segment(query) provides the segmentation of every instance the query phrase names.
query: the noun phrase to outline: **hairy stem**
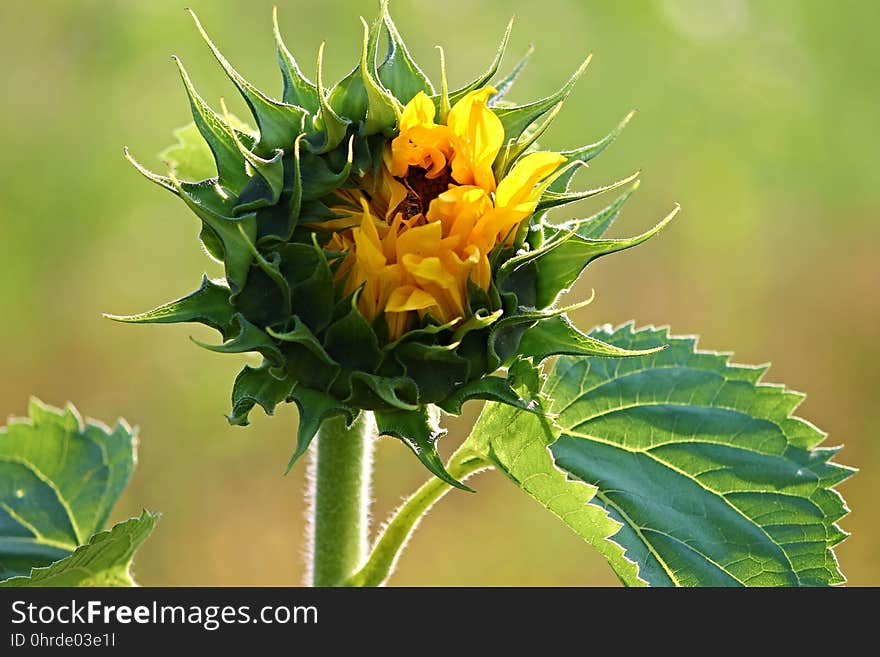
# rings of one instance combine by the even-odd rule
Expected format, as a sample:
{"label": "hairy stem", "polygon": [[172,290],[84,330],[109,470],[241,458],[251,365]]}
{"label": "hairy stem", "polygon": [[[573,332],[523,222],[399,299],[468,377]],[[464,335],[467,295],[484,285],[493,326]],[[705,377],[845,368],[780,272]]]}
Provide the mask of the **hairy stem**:
{"label": "hairy stem", "polygon": [[[382,532],[364,566],[345,580],[344,585],[366,587],[382,585],[393,572],[400,554],[423,516],[429,511],[434,504],[454,487],[433,476],[405,501],[397,510]],[[473,474],[490,466],[485,461],[471,453],[456,452],[452,457],[447,467],[448,472],[455,478],[461,481]]]}
{"label": "hairy stem", "polygon": [[323,422],[316,438],[317,443],[311,469],[310,550],[310,583],[314,586],[339,586],[360,567],[366,556],[371,495],[372,455],[376,429],[372,413],[363,410],[349,429],[342,417],[330,417]]}

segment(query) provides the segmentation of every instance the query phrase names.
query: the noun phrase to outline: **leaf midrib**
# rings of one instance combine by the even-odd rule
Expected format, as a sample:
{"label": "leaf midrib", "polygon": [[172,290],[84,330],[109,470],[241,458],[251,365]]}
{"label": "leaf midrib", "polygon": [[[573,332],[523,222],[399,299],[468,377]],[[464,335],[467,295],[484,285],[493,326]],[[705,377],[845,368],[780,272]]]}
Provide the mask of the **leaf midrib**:
{"label": "leaf midrib", "polygon": [[[589,440],[631,453],[640,453],[644,454],[653,460],[659,465],[665,467],[691,481],[705,491],[723,501],[727,506],[748,523],[758,529],[766,538],[781,554],[791,573],[800,585],[801,581],[799,574],[795,569],[783,547],[772,538],[765,529],[750,518],[728,500],[725,495],[708,487],[694,477],[648,451],[640,450],[630,450],[617,443],[586,434],[576,437]],[[742,583],[736,576],[719,566],[722,570],[732,578]],[[646,543],[647,547],[653,551],[653,547]],[[639,536],[644,540],[644,536],[638,531]],[[706,555],[699,554],[710,561]],[[650,528],[654,531],[664,532]],[[631,525],[634,530],[636,525]],[[576,436],[568,436],[573,438]]]}
{"label": "leaf midrib", "polygon": [[[0,462],[10,463],[20,465],[30,470],[37,478],[48,486],[54,493],[59,503],[64,510],[72,528],[77,542],[74,546],[84,543],[83,536],[69,504],[53,481],[48,478],[42,471],[31,462],[25,459],[9,456],[0,457]],[[22,522],[18,515],[13,513],[17,522],[42,538],[42,534],[38,532],[28,524]]]}

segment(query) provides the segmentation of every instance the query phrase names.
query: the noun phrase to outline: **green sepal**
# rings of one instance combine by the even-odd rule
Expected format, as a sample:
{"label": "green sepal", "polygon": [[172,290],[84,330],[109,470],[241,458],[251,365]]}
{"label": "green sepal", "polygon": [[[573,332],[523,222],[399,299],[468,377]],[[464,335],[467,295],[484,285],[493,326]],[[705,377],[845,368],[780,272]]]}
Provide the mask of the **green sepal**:
{"label": "green sepal", "polygon": [[666,344],[646,349],[625,349],[602,341],[584,333],[575,327],[565,315],[559,315],[541,321],[524,332],[520,341],[518,351],[521,355],[534,358],[537,363],[551,356],[557,355],[612,357],[630,357],[650,355],[666,349]]}
{"label": "green sepal", "polygon": [[345,401],[350,407],[375,409],[385,407],[391,410],[397,409],[407,411],[419,410],[419,389],[414,381],[407,377],[387,377],[364,372],[353,372],[350,378],[351,388],[351,394]]}
{"label": "green sepal", "polygon": [[238,202],[233,209],[233,216],[236,217],[244,215],[261,208],[274,206],[279,201],[284,184],[283,151],[278,150],[270,160],[260,158],[242,147],[245,157],[255,174],[239,195]]}
{"label": "green sepal", "polygon": [[322,373],[328,382],[327,387],[335,380],[341,370],[340,366],[327,352],[311,330],[296,314],[295,315],[291,318],[294,324],[293,329],[283,332],[275,332],[271,327],[267,329],[268,334],[277,340],[287,343],[299,344],[305,348],[318,360],[323,371]]}
{"label": "green sepal", "polygon": [[303,108],[313,115],[318,112],[319,104],[319,95],[316,85],[307,79],[302,73],[294,57],[287,47],[282,37],[278,21],[277,5],[273,10],[273,30],[276,47],[276,51],[283,82],[282,98],[285,103],[298,106]]}
{"label": "green sepal", "polygon": [[158,323],[176,323],[195,322],[204,324],[220,332],[225,339],[235,332],[232,322],[235,311],[230,302],[230,289],[204,275],[199,289],[184,297],[167,303],[143,313],[125,316],[121,315],[104,314],[103,316],[114,321],[137,324]]}
{"label": "green sepal", "polygon": [[361,67],[359,63],[354,69],[341,80],[333,86],[327,97],[327,104],[331,107],[335,114],[355,123],[363,121],[366,117],[368,105],[368,98],[361,71]]}
{"label": "green sepal", "polygon": [[437,442],[447,431],[439,427],[437,410],[429,405],[418,410],[410,411],[395,410],[391,411],[376,410],[374,414],[379,435],[388,435],[400,439],[409,448],[430,472],[448,484],[465,491],[474,492],[471,488],[455,479],[448,473],[436,447]]}
{"label": "green sepal", "polygon": [[494,85],[497,91],[489,99],[488,104],[490,107],[495,106],[504,99],[524,69],[534,51],[534,45],[529,45],[526,52],[514,67],[509,74],[500,80]]}
{"label": "green sepal", "polygon": [[213,345],[191,338],[196,344],[208,350],[220,353],[236,353],[257,352],[276,366],[283,365],[284,360],[281,352],[274,340],[262,330],[246,319],[242,313],[236,313],[232,319],[232,324],[237,331],[231,338],[219,345]]}
{"label": "green sepal", "polygon": [[[333,106],[331,98],[334,91],[328,96],[323,83],[323,54],[325,45],[323,42],[319,47],[317,63],[317,84],[319,111],[315,118],[313,123],[318,132],[309,136],[307,143],[313,152],[320,154],[329,152],[336,148],[344,139],[351,121],[344,110],[347,109],[348,98],[347,91],[342,91],[338,100],[340,107]],[[352,93],[359,96],[361,90],[353,89]],[[341,82],[345,82],[358,70],[357,69]]]}
{"label": "green sepal", "polygon": [[516,140],[533,122],[552,109],[568,96],[576,83],[583,74],[592,58],[588,57],[566,83],[555,93],[541,100],[525,105],[520,106],[496,108],[495,112],[503,124],[506,140]]}
{"label": "green sepal", "polygon": [[302,197],[303,201],[313,201],[326,196],[344,185],[351,174],[354,157],[354,137],[349,140],[347,147],[347,156],[345,162],[339,171],[333,171],[328,164],[327,158],[308,152],[301,154],[300,159]]}
{"label": "green sepal", "polygon": [[[506,176],[519,157],[527,153],[555,120],[562,108],[564,102],[561,101],[542,117],[540,124],[529,128],[517,138],[508,141],[505,147],[501,149],[493,164],[493,171],[499,180]],[[519,231],[524,234],[528,227],[528,222],[522,222]],[[515,243],[521,244],[523,240],[519,236]]]}
{"label": "green sepal", "polygon": [[300,157],[303,134],[298,137],[293,146],[292,153],[285,155],[283,163],[283,195],[278,203],[268,207],[262,208],[257,211],[257,247],[270,247],[290,241],[299,222],[303,205]]}
{"label": "green sepal", "polygon": [[[490,82],[497,72],[503,59],[510,37],[513,28],[514,18],[511,18],[502,37],[498,50],[488,69],[481,75],[463,87],[453,92],[449,93],[449,101],[452,106],[470,92],[483,87]],[[441,98],[437,97],[434,102],[439,103]]]}
{"label": "green sepal", "polygon": [[214,158],[220,185],[237,194],[248,184],[249,178],[245,169],[245,160],[238,146],[233,127],[209,107],[195,89],[182,62],[178,57],[174,57],[190,104],[194,123],[207,144]]}
{"label": "green sepal", "polygon": [[557,192],[545,190],[540,199],[536,208],[536,212],[543,212],[551,209],[596,196],[603,193],[617,189],[637,180],[641,172],[637,171],[630,175],[612,183],[588,190],[573,192]]}
{"label": "green sepal", "polygon": [[[217,216],[224,217],[232,214],[232,204],[234,197],[227,195],[223,196],[217,188],[217,178],[196,182],[185,182],[175,181],[175,177],[163,176],[152,172],[138,162],[125,147],[124,154],[127,160],[143,175],[151,181],[181,198],[192,208],[192,203],[209,210]],[[217,232],[204,219],[200,213],[195,212],[202,220],[202,227],[199,238],[206,252],[210,257],[218,262],[224,263],[224,244]]]}
{"label": "green sepal", "polygon": [[[632,110],[609,134],[597,142],[576,149],[560,152],[566,159],[566,163],[578,162],[585,164],[603,152],[619,135],[636,112]],[[568,192],[569,184],[580,167],[563,168],[563,173],[554,179],[547,189],[551,192],[560,193]]]}
{"label": "green sepal", "polygon": [[198,30],[225,72],[238,89],[257,122],[260,134],[259,139],[254,148],[255,152],[261,156],[272,154],[279,149],[289,148],[296,138],[303,130],[307,113],[305,109],[271,99],[261,92],[236,71],[211,40],[194,12],[189,10]]}
{"label": "green sepal", "polygon": [[181,183],[172,176],[171,180],[178,194],[190,208],[210,229],[212,234],[223,248],[223,259],[228,284],[233,293],[239,290],[244,285],[252,260],[252,243],[256,236],[256,217],[254,213],[235,218],[224,216],[189,194],[182,188]]}
{"label": "green sepal", "polygon": [[[220,188],[217,177],[193,182],[179,180],[173,168],[169,171],[170,175],[166,176],[151,171],[138,162],[131,154],[128,149],[124,147],[123,151],[126,158],[141,174],[152,182],[176,195],[186,201],[191,201],[196,204],[207,209],[220,216],[227,216],[231,219],[235,198]],[[218,260],[222,261],[222,246]]]}
{"label": "green sepal", "polygon": [[308,449],[322,423],[326,418],[337,415],[345,415],[347,427],[352,425],[356,415],[349,407],[332,396],[324,392],[308,388],[298,384],[294,386],[287,400],[295,402],[299,410],[299,422],[296,448],[288,463],[285,474],[289,473],[296,462]]}
{"label": "green sepal", "polygon": [[484,308],[479,308],[474,314],[458,326],[454,332],[452,340],[453,344],[461,341],[469,332],[481,330],[487,328],[500,319],[503,314],[501,309],[491,312]]}
{"label": "green sepal", "polygon": [[615,221],[626,203],[639,186],[639,182],[637,180],[633,185],[610,204],[595,214],[585,219],[575,219],[559,224],[543,224],[542,229],[543,235],[548,244],[569,232],[575,231],[580,237],[588,239],[597,239],[603,236]]}
{"label": "green sepal", "polygon": [[350,303],[350,307],[347,313],[337,320],[329,325],[324,336],[324,345],[328,353],[348,371],[359,371],[372,372],[377,368],[382,358],[382,353],[375,333],[356,307],[356,296],[352,296]]}
{"label": "green sepal", "polygon": [[483,400],[502,403],[528,412],[542,413],[537,401],[524,399],[520,394],[513,390],[509,379],[495,376],[486,376],[474,380],[458,388],[448,397],[437,404],[444,411],[453,415],[461,415],[462,407],[465,402],[472,400]]}
{"label": "green sepal", "polygon": [[389,137],[396,126],[398,117],[403,108],[399,100],[386,90],[377,76],[376,67],[378,44],[382,23],[381,14],[371,27],[362,17],[363,29],[363,47],[360,68],[367,97],[367,108],[364,126],[364,135],[368,136],[381,133]]}
{"label": "green sepal", "polygon": [[322,331],[331,320],[335,303],[332,273],[323,251],[315,242],[309,244],[289,243],[279,249],[281,260],[279,269],[290,285],[292,297],[292,312],[297,315],[316,333]]}
{"label": "green sepal", "polygon": [[253,407],[258,404],[268,416],[273,415],[275,406],[286,401],[295,383],[288,376],[276,377],[277,371],[268,360],[264,360],[263,364],[258,369],[247,364],[237,376],[234,383],[232,393],[232,410],[227,419],[231,425],[246,426],[250,423],[248,417]]}
{"label": "green sepal", "polygon": [[420,328],[415,328],[407,331],[397,339],[385,345],[382,349],[386,352],[394,351],[401,344],[429,336],[433,336],[446,331],[450,330],[457,324],[459,320],[455,319],[444,324],[434,323],[428,323],[424,326]]}
{"label": "green sepal", "polygon": [[455,349],[449,346],[431,345],[415,341],[409,341],[402,344],[393,351],[395,359],[404,369],[406,375],[418,385],[418,399],[421,404],[437,402],[447,397],[453,384],[467,381],[470,374],[470,363],[456,353]]}
{"label": "green sepal", "polygon": [[543,250],[541,254],[534,260],[537,270],[537,308],[545,308],[553,305],[560,294],[569,289],[587,265],[599,257],[634,247],[646,241],[655,235],[672,220],[679,210],[678,205],[674,210],[648,231],[631,238],[619,239],[594,239],[584,238],[573,231],[564,235]]}
{"label": "green sepal", "polygon": [[407,103],[421,91],[432,97],[435,93],[434,87],[429,79],[413,59],[388,11],[388,2],[383,1],[381,11],[381,17],[384,23],[388,39],[387,53],[384,61],[377,69],[378,77],[383,86],[387,89],[402,103]]}
{"label": "green sepal", "polygon": [[522,309],[514,314],[509,314],[494,324],[490,329],[487,344],[487,349],[489,357],[489,365],[491,370],[506,363],[518,353],[520,341],[524,332],[539,322],[571,311],[589,304],[592,298],[572,306],[547,310]]}

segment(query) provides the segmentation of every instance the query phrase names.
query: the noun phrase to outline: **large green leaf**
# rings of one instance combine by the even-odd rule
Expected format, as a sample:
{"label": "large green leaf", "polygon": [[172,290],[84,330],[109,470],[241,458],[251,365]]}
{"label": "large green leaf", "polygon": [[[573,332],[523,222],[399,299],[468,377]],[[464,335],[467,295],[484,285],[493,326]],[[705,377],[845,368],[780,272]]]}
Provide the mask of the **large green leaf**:
{"label": "large green leaf", "polygon": [[135,434],[122,419],[111,429],[92,420],[84,421],[72,405],[61,411],[33,399],[30,404],[29,418],[12,418],[6,428],[0,428],[0,579],[29,574],[32,567],[45,566],[68,555],[103,527],[112,508],[129,479],[135,464]]}
{"label": "large green leaf", "polygon": [[111,530],[95,534],[86,545],[80,546],[71,555],[44,568],[32,569],[30,576],[13,578],[0,583],[0,587],[128,587],[136,585],[130,571],[132,560],[135,552],[152,531],[159,515],[144,511],[141,516],[117,524]]}
{"label": "large green leaf", "polygon": [[[638,565],[624,556],[624,548],[609,539],[621,529],[621,524],[611,518],[605,508],[591,503],[596,492],[595,486],[567,478],[565,473],[555,466],[548,447],[558,438],[558,430],[549,417],[518,409],[512,406],[496,402],[488,402],[462,448],[493,464],[497,469],[505,474],[519,487],[557,517],[576,533],[605,556],[622,581],[636,585],[645,585],[638,577]],[[540,372],[526,361],[517,360],[511,368],[508,378],[514,390],[525,399],[534,399],[540,395],[542,384]]]}
{"label": "large green leaf", "polygon": [[[625,548],[626,556],[639,564],[639,577],[652,585],[767,586],[829,585],[843,582],[832,548],[847,535],[834,524],[848,511],[842,498],[832,487],[851,475],[852,470],[830,462],[837,449],[818,447],[826,435],[809,423],[791,415],[804,396],[779,386],[759,383],[766,368],[730,365],[728,355],[697,350],[695,337],[670,337],[665,329],[635,329],[629,324],[615,330],[595,329],[590,335],[624,349],[646,349],[668,344],[668,350],[636,358],[559,358],[549,376],[545,390],[562,434],[551,448],[556,464],[572,478],[596,488],[589,507],[603,510],[623,526],[610,539]],[[625,584],[635,582],[622,574]]]}

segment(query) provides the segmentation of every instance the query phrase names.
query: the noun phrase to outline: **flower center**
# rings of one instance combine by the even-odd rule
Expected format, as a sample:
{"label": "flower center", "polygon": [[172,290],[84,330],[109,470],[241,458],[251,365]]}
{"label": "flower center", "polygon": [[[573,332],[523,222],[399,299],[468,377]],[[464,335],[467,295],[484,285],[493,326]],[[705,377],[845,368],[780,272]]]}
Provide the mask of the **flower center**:
{"label": "flower center", "polygon": [[451,170],[447,165],[437,176],[429,177],[429,171],[417,166],[410,166],[406,176],[402,178],[395,178],[407,189],[407,196],[398,208],[404,213],[406,219],[411,219],[419,215],[425,216],[432,201],[449,189],[449,184],[455,184]]}

